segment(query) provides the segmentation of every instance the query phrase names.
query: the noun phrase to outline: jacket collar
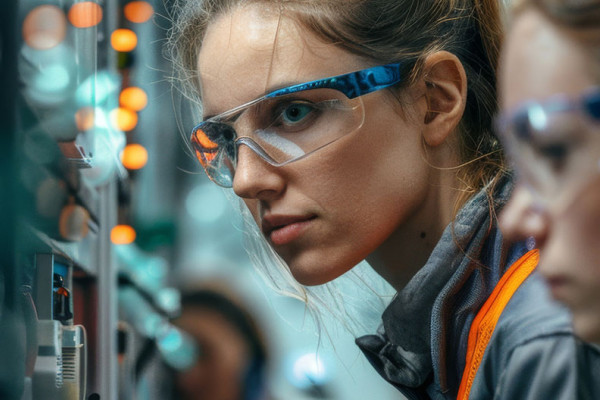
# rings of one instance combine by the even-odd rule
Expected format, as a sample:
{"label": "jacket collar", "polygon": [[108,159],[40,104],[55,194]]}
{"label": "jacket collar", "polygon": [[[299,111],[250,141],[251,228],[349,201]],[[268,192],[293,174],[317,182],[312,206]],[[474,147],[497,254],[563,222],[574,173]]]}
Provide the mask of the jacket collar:
{"label": "jacket collar", "polygon": [[[447,309],[456,301],[450,301],[468,281],[469,289],[462,301],[469,307],[478,307],[485,299],[488,285],[477,279],[469,279],[473,273],[477,273],[481,252],[489,238],[492,242],[492,253],[501,252],[485,262],[495,263],[490,270],[498,270],[505,259],[501,246],[501,237],[490,217],[487,191],[482,190],[467,202],[460,211],[454,221],[447,226],[426,264],[395,297],[383,314],[382,323],[376,334],[357,338],[356,342],[369,360],[382,376],[392,384],[412,388],[422,387],[430,379],[433,371],[435,384],[442,392],[447,389],[446,353],[449,325],[455,317]],[[497,189],[496,204],[504,203],[513,187],[505,177]],[[483,279],[497,281],[496,274]]]}

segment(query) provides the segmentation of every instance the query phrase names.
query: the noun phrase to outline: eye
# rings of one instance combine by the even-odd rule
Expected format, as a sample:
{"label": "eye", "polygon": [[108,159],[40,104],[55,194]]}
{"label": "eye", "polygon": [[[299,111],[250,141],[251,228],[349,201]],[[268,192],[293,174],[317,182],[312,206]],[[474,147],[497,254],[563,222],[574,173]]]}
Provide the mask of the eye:
{"label": "eye", "polygon": [[312,105],[308,103],[304,103],[296,102],[288,105],[283,109],[280,115],[281,120],[283,124],[291,125],[292,126],[297,125],[304,121],[315,109]]}
{"label": "eye", "polygon": [[554,143],[556,144],[551,144],[540,148],[539,150],[542,155],[548,158],[559,159],[563,159],[566,155],[568,150],[566,145],[562,143]]}
{"label": "eye", "polygon": [[527,141],[531,136],[532,127],[530,122],[529,117],[526,113],[518,113],[514,118],[512,122],[512,127],[518,139]]}
{"label": "eye", "polygon": [[230,125],[223,123],[215,123],[213,129],[211,133],[213,139],[221,143],[228,143],[236,139],[236,133],[234,129]]}
{"label": "eye", "polygon": [[557,142],[553,143],[550,143],[537,146],[537,151],[540,155],[550,166],[554,172],[560,172],[564,167],[567,161],[569,155],[570,149],[570,144],[566,142]]}

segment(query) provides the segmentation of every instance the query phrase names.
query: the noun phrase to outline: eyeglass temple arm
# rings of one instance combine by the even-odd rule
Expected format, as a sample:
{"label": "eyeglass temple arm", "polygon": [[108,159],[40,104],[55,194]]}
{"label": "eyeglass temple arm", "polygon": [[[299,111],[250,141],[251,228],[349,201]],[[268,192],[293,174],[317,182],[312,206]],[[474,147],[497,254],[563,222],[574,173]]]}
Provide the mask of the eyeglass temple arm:
{"label": "eyeglass temple arm", "polygon": [[403,63],[394,63],[375,67],[346,74],[299,84],[273,91],[264,97],[269,98],[276,97],[310,89],[323,88],[328,88],[338,90],[351,99],[394,85],[402,80]]}

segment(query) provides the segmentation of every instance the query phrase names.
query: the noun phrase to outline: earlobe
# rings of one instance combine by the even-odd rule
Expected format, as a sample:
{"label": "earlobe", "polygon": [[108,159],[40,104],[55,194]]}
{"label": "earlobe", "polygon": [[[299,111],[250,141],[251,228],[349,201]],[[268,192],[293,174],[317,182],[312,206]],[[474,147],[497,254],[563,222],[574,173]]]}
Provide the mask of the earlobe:
{"label": "earlobe", "polygon": [[467,79],[463,65],[455,55],[446,51],[439,51],[427,57],[424,64],[425,70],[424,78],[425,82],[425,96],[427,104],[427,108],[424,118],[424,126],[423,135],[427,145],[434,147],[443,143],[459,124],[465,109],[467,93]]}

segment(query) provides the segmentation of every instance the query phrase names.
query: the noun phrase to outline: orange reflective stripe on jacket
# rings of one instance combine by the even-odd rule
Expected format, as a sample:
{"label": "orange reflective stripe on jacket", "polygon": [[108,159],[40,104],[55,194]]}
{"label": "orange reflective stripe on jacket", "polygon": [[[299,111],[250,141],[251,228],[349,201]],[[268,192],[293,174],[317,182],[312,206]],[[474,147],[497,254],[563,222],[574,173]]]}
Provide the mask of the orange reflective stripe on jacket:
{"label": "orange reflective stripe on jacket", "polygon": [[485,303],[476,316],[470,328],[466,358],[466,365],[463,374],[457,398],[459,400],[467,400],[476,374],[483,358],[484,353],[487,346],[502,312],[518,288],[533,271],[537,265],[539,260],[539,255],[538,250],[531,250],[524,255],[511,266],[504,274]]}

